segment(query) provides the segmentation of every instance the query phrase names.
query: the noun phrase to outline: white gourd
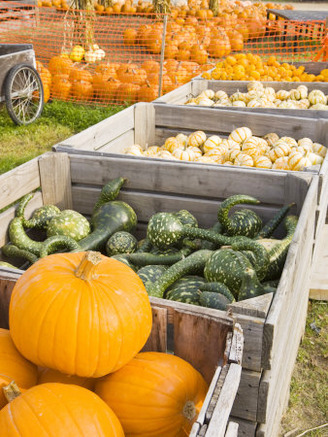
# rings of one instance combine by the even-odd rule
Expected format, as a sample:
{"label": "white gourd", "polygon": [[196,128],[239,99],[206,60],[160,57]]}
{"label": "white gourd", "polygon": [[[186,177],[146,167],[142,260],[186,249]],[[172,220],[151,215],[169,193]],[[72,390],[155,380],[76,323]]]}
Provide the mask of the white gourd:
{"label": "white gourd", "polygon": [[248,91],[256,90],[257,91],[263,91],[264,87],[262,83],[262,82],[257,81],[253,81],[253,82],[248,83],[247,87]]}
{"label": "white gourd", "polygon": [[279,99],[280,101],[287,100],[290,96],[290,91],[285,90],[281,89],[276,92],[276,99]]}
{"label": "white gourd", "polygon": [[313,105],[318,104],[322,104],[326,105],[327,103],[327,98],[324,93],[320,90],[314,90],[309,93],[308,98],[309,102]]}
{"label": "white gourd", "polygon": [[[286,136],[284,136],[280,138],[281,142],[286,143],[292,148],[295,147],[299,146],[298,145],[297,141],[292,137]],[[279,141],[278,144],[280,144]]]}
{"label": "white gourd", "polygon": [[194,152],[195,156],[195,157],[199,157],[202,156],[202,152],[200,148],[194,146],[190,146],[186,148],[186,151],[190,151]]}
{"label": "white gourd", "polygon": [[215,97],[215,92],[213,90],[209,89],[203,91],[199,94],[199,98],[200,96],[208,98],[213,100]]}
{"label": "white gourd", "polygon": [[196,131],[189,135],[188,140],[188,145],[190,146],[194,146],[199,147],[203,145],[207,138],[206,134],[202,131]]}
{"label": "white gourd", "polygon": [[175,158],[172,154],[172,153],[167,150],[163,149],[157,153],[155,157],[157,158],[164,159],[175,160],[178,158]]}
{"label": "white gourd", "polygon": [[195,154],[191,149],[189,146],[187,149],[181,148],[175,149],[172,153],[173,156],[178,159],[184,161],[192,161],[196,158]]}
{"label": "white gourd", "polygon": [[238,101],[234,101],[232,104],[232,106],[237,107],[246,107],[246,103],[240,100],[236,100]]}
{"label": "white gourd", "polygon": [[206,141],[204,143],[202,147],[204,153],[207,152],[207,151],[217,147],[218,145],[222,143],[222,140],[220,136],[214,135],[209,137],[208,137]]}
{"label": "white gourd", "polygon": [[212,164],[216,164],[216,163],[212,157],[203,155],[204,156],[198,157],[194,160],[194,162],[207,163]]}
{"label": "white gourd", "polygon": [[252,130],[247,127],[240,127],[231,132],[228,138],[228,139],[232,139],[234,141],[238,143],[241,143],[246,140],[252,136]]}
{"label": "white gourd", "polygon": [[253,157],[253,158],[259,155],[260,155],[261,150],[260,147],[260,142],[258,137],[253,136],[242,143],[242,151],[247,154]]}
{"label": "white gourd", "polygon": [[308,152],[306,156],[308,158],[312,165],[321,165],[323,161],[323,157],[322,157],[316,153],[310,152]]}
{"label": "white gourd", "polygon": [[162,149],[158,146],[150,146],[144,151],[143,155],[149,157],[153,157]]}
{"label": "white gourd", "polygon": [[328,110],[328,105],[323,104],[321,103],[317,103],[310,107],[311,110]]}
{"label": "white gourd", "polygon": [[225,161],[223,164],[223,165],[232,166],[235,164],[231,161]]}
{"label": "white gourd", "polygon": [[259,99],[253,99],[248,102],[247,107],[254,108],[261,108],[262,106],[262,101]]}
{"label": "white gourd", "polygon": [[267,141],[268,145],[272,147],[279,139],[279,136],[275,133],[267,133],[263,138]]}
{"label": "white gourd", "polygon": [[291,170],[298,171],[302,170],[304,168],[307,161],[307,160],[303,154],[297,150],[293,150],[290,154],[288,158],[288,163]]}
{"label": "white gourd", "polygon": [[204,97],[200,98],[198,98],[196,99],[196,103],[200,106],[206,106],[210,107],[214,105],[214,101],[208,98]]}
{"label": "white gourd", "polygon": [[165,149],[172,153],[174,149],[181,148],[181,144],[177,139],[176,137],[170,137],[166,139],[164,144],[163,147]]}
{"label": "white gourd", "polygon": [[236,157],[234,161],[234,165],[239,166],[243,166],[252,167],[254,166],[254,162],[252,157],[249,155],[245,153],[239,153],[237,157]]}
{"label": "white gourd", "polygon": [[302,99],[297,102],[298,104],[298,108],[301,109],[309,109],[310,105],[310,103],[308,99],[306,98],[304,99]]}
{"label": "white gourd", "polygon": [[291,150],[290,146],[286,143],[280,142],[279,144],[274,146],[268,153],[268,155],[272,162],[274,162],[279,158],[284,156],[288,156],[291,151]]}
{"label": "white gourd", "polygon": [[268,169],[272,168],[272,162],[268,157],[264,156],[258,156],[254,158],[254,167]]}
{"label": "white gourd", "polygon": [[286,156],[279,158],[273,163],[272,168],[272,169],[289,170],[290,170],[290,167],[288,161],[288,157]]}
{"label": "white gourd", "polygon": [[178,142],[184,146],[187,146],[188,138],[188,136],[184,134],[181,133],[179,134],[175,137]]}
{"label": "white gourd", "polygon": [[229,100],[228,94],[224,91],[220,90],[215,93],[215,98],[216,100],[225,99]]}
{"label": "white gourd", "polygon": [[326,156],[327,148],[322,145],[323,144],[317,143],[313,143],[313,152],[314,152],[319,155],[323,157],[325,157]]}
{"label": "white gourd", "polygon": [[129,146],[122,151],[126,154],[132,155],[135,156],[142,156],[144,151],[143,150],[141,146],[137,144],[136,144]]}

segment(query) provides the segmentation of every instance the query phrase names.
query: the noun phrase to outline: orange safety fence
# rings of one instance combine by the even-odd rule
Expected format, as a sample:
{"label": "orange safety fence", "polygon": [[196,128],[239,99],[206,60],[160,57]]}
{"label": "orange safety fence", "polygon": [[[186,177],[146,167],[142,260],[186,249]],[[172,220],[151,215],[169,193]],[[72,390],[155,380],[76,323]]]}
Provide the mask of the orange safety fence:
{"label": "orange safety fence", "polygon": [[[0,43],[33,43],[40,74],[44,84],[46,100],[51,96],[59,99],[106,105],[150,101],[214,67],[216,63],[226,56],[241,53],[251,53],[265,59],[274,55],[278,62],[311,61],[321,49],[325,30],[324,21],[304,22],[266,18],[262,16],[248,17],[239,17],[234,14],[208,18],[191,15],[164,18],[164,15],[142,12],[111,14],[79,10],[64,10],[60,5],[56,7],[30,7],[22,11],[22,18],[7,11],[5,16],[0,18]],[[246,79],[245,71],[256,69],[245,59],[235,79]],[[254,72],[252,79],[258,78]]]}

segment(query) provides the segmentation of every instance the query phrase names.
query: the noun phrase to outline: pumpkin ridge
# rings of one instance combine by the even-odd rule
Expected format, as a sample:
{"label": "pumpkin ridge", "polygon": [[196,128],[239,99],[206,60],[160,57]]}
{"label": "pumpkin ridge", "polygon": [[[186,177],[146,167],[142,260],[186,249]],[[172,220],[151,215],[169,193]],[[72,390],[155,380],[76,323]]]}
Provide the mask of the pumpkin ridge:
{"label": "pumpkin ridge", "polygon": [[76,372],[77,367],[78,353],[78,343],[79,345],[78,338],[79,335],[77,327],[79,324],[80,313],[80,309],[82,297],[82,293],[78,293],[78,303],[75,304],[77,318],[75,326],[75,348],[76,352],[74,362],[74,368]]}
{"label": "pumpkin ridge", "polygon": [[[76,421],[74,416],[71,411],[68,407],[67,403],[63,402],[62,401],[57,395],[54,391],[50,390],[48,387],[44,386],[42,388],[55,398],[61,406],[64,406],[69,415],[79,431],[79,435],[80,433],[81,437],[84,437],[84,434],[79,425]],[[27,403],[26,399],[25,402]]]}
{"label": "pumpkin ridge", "polygon": [[11,419],[12,417],[12,422],[18,434],[20,433],[19,429],[17,424],[12,410],[11,407],[10,402],[7,406],[8,410],[10,414]]}

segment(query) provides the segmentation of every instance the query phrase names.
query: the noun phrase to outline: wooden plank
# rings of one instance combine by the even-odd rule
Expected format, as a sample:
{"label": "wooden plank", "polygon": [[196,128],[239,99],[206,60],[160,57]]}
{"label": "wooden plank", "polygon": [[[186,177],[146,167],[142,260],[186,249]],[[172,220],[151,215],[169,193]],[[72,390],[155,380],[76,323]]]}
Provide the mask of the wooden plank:
{"label": "wooden plank", "polygon": [[[16,206],[12,206],[0,214],[0,247],[1,247],[8,242],[8,227],[11,221],[15,216],[15,212]],[[29,218],[33,211],[43,205],[42,196],[40,192],[35,192],[34,196],[28,203],[25,209],[25,218]]]}
{"label": "wooden plank", "polygon": [[[177,211],[182,209],[186,209],[192,213],[197,218],[200,227],[211,227],[216,222],[217,212],[221,203],[220,199],[209,199],[198,197],[192,197],[168,195],[150,192],[126,191],[122,191],[117,198],[129,204],[135,211],[138,217],[139,222],[147,223],[151,216],[159,211],[168,212]],[[73,202],[73,208],[83,214],[90,215],[92,212],[94,204],[100,193],[100,188],[94,188],[79,186],[72,186]],[[252,210],[260,216],[264,223],[271,219],[278,209],[276,207],[262,206],[252,206]]]}
{"label": "wooden plank", "polygon": [[213,415],[209,423],[206,435],[208,437],[215,437],[219,436],[224,435],[225,430],[228,422],[231,410],[238,388],[241,374],[241,366],[237,364],[231,363],[223,386],[217,403],[214,410]]}
{"label": "wooden plank", "polygon": [[200,428],[201,426],[198,422],[194,422],[193,426],[192,427],[191,431],[189,435],[189,437],[198,437]]}
{"label": "wooden plank", "polygon": [[246,315],[236,314],[229,310],[228,314],[232,317],[234,321],[239,323],[243,329],[244,341],[244,348],[242,364],[243,368],[259,372],[261,371],[263,334],[264,326],[264,320],[259,318],[248,316]]}
{"label": "wooden plank", "polygon": [[[108,153],[112,154],[121,153],[129,146],[134,144],[135,142],[135,134],[134,129],[130,129],[115,139],[104,145],[98,149],[98,152],[102,154],[104,153]],[[69,152],[69,148],[59,148],[61,149],[57,151],[62,151]]]}
{"label": "wooden plank", "polygon": [[153,105],[150,103],[146,103],[140,102],[135,105],[134,121],[135,135],[135,143],[140,145],[144,148],[151,145],[154,145],[155,135],[155,111]]}
{"label": "wooden plank", "polygon": [[167,309],[154,306],[152,306],[153,321],[152,326],[152,330],[150,335],[142,351],[148,351],[167,352]]}
{"label": "wooden plank", "polygon": [[232,409],[231,414],[236,417],[255,422],[257,421],[258,399],[259,395],[258,395],[260,384],[261,377],[261,373],[243,369],[241,374],[241,378],[239,386],[235,400]]}
{"label": "wooden plank", "polygon": [[39,164],[43,201],[45,205],[50,204],[55,204],[61,209],[72,209],[72,203],[71,181],[70,170],[70,163],[69,156],[64,153],[50,153],[39,156]]}
{"label": "wooden plank", "polygon": [[314,176],[303,206],[292,242],[290,246],[282,275],[266,321],[264,333],[264,345],[263,350],[262,365],[264,369],[269,369],[273,358],[278,359],[274,353],[278,353],[278,356],[284,353],[281,347],[281,339],[286,337],[285,321],[290,319],[289,307],[291,302],[295,302],[295,296],[298,295],[297,300],[303,299],[307,299],[307,293],[303,285],[301,294],[295,287],[298,277],[304,273],[309,276],[309,269],[312,259],[311,249],[314,236],[314,227],[316,203],[318,183],[318,177]]}
{"label": "wooden plank", "polygon": [[[228,357],[229,363],[235,362],[233,363],[241,364],[243,356],[244,342],[244,337],[242,328],[240,324],[236,323],[234,326],[233,335],[231,343],[231,347],[229,353],[229,359]],[[226,349],[225,352],[226,354]]]}
{"label": "wooden plank", "polygon": [[328,121],[318,120],[318,123],[310,119],[305,119],[297,116],[291,117],[285,117],[281,115],[264,114],[240,112],[228,110],[214,111],[210,108],[205,107],[187,106],[179,106],[154,104],[156,112],[155,113],[156,126],[175,128],[180,128],[196,130],[201,129],[205,131],[212,131],[229,134],[234,129],[241,126],[248,126],[256,136],[262,136],[273,131],[277,132],[280,136],[287,135],[297,138],[305,137],[309,137],[314,140],[320,142],[322,138],[321,128],[318,133],[317,124],[325,123],[328,127]]}
{"label": "wooden plank", "polygon": [[218,366],[216,369],[212,379],[203,404],[200,412],[197,418],[197,422],[202,426],[205,422],[206,414],[211,401],[220,376],[221,375],[222,367]]}
{"label": "wooden plank", "polygon": [[239,427],[238,432],[238,437],[254,437],[256,432],[257,422],[252,422],[231,416],[230,419],[231,420],[237,423],[238,423]]}
{"label": "wooden plank", "polygon": [[35,158],[17,167],[10,171],[0,175],[0,209],[8,206],[13,203],[26,194],[40,187],[40,180],[38,162],[39,158]]}
{"label": "wooden plank", "polygon": [[228,308],[235,313],[237,313],[245,315],[249,315],[255,317],[263,318],[265,319],[268,313],[273,297],[273,293],[269,293],[264,295],[253,298],[248,299],[244,301],[236,302],[228,305]]}
{"label": "wooden plank", "polygon": [[123,134],[127,131],[134,128],[134,110],[135,106],[132,106],[90,127],[58,144],[62,144],[80,150],[97,150],[116,138]]}
{"label": "wooden plank", "polygon": [[228,424],[227,431],[226,429],[225,437],[237,437],[238,435],[239,424],[235,422],[230,421]]}
{"label": "wooden plank", "polygon": [[[0,269],[0,328],[9,329],[9,319],[8,321],[9,307],[10,299],[12,291],[17,280],[20,276],[20,273],[15,273],[14,271],[10,271],[2,269]],[[6,279],[2,279],[3,274],[5,273]]]}
{"label": "wooden plank", "polygon": [[[139,159],[127,157],[89,156],[71,155],[71,171],[72,183],[80,184],[103,185],[111,179],[122,175],[128,177],[128,181],[123,187],[127,189],[174,193],[204,196],[204,187],[206,187],[206,197],[220,197],[224,198],[237,193],[246,193],[255,197],[261,201],[276,205],[283,205],[286,193],[285,182],[286,173],[280,173],[254,169],[235,168],[231,169],[226,166],[208,166],[178,162],[164,162],[159,160]],[[265,178],[265,184],[259,184],[259,178]],[[310,175],[303,176],[309,179]]]}
{"label": "wooden plank", "polygon": [[324,225],[321,233],[318,239],[316,246],[316,251],[314,255],[314,259],[311,276],[309,298],[317,300],[328,300],[328,247],[327,243],[328,239],[328,225]]}
{"label": "wooden plank", "polygon": [[220,320],[208,317],[195,317],[191,312],[176,310],[174,316],[174,353],[190,363],[204,376],[205,380],[209,383],[213,377],[215,366],[222,364],[226,338],[228,330],[226,325],[221,323]]}
{"label": "wooden plank", "polygon": [[192,92],[192,86],[193,82],[189,82],[185,84],[166,94],[155,100],[154,99],[154,103],[160,103],[179,104],[183,104],[188,98],[188,97]]}

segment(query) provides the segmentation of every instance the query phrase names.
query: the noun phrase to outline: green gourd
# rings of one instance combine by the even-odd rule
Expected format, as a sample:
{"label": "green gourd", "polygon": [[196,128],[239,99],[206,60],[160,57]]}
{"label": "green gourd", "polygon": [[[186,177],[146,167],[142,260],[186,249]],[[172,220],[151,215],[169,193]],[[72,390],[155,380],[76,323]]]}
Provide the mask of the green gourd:
{"label": "green gourd", "polygon": [[1,261],[0,262],[0,267],[5,267],[19,270],[18,267],[15,266],[7,262]]}
{"label": "green gourd", "polygon": [[34,254],[30,252],[27,250],[21,249],[16,246],[10,243],[5,245],[1,248],[2,253],[7,257],[10,258],[21,258],[28,261],[32,264],[38,260],[38,257]]}
{"label": "green gourd", "polygon": [[93,214],[103,205],[111,201],[115,200],[118,196],[120,192],[120,190],[126,181],[126,179],[122,177],[118,177],[109,181],[102,189],[99,197],[97,201],[94,206],[93,213]]}
{"label": "green gourd", "polygon": [[157,281],[167,269],[167,267],[163,265],[148,265],[139,269],[137,274],[141,279],[145,285],[148,283],[153,283]]}
{"label": "green gourd", "polygon": [[125,255],[126,259],[130,262],[136,266],[159,265],[172,265],[188,256],[193,251],[189,248],[183,248],[179,251],[176,251],[172,253],[164,254],[166,253],[160,254],[144,252],[139,252]]}
{"label": "green gourd", "polygon": [[210,241],[218,245],[228,245],[240,239],[242,237],[229,237],[221,235],[212,230],[201,229],[183,225],[175,215],[171,213],[157,213],[150,218],[147,229],[147,237],[153,245],[161,249],[164,249],[171,246],[179,244],[183,239],[187,237],[195,239],[199,238]]}
{"label": "green gourd", "polygon": [[234,195],[224,200],[221,205],[218,211],[218,219],[222,226],[225,233],[230,236],[243,236],[253,238],[259,233],[262,227],[262,221],[258,215],[254,211],[247,209],[243,209],[234,213],[230,218],[229,215],[231,208],[238,204],[256,204],[260,203],[258,200],[250,196],[244,195]]}
{"label": "green gourd", "polygon": [[270,292],[274,293],[276,289],[272,287],[264,286],[260,283],[256,274],[255,270],[251,268],[245,268],[244,274],[242,282],[238,296],[238,301],[239,301],[259,296]]}
{"label": "green gourd", "polygon": [[105,249],[108,256],[119,254],[129,254],[135,252],[137,248],[138,244],[137,240],[131,233],[124,231],[120,231],[115,233],[107,240]]}
{"label": "green gourd", "polygon": [[226,311],[227,307],[230,302],[228,298],[224,295],[219,293],[214,293],[206,291],[201,292],[201,291],[198,292],[199,296],[199,304],[204,307],[216,309],[224,311]]}
{"label": "green gourd", "polygon": [[282,222],[285,218],[289,211],[290,211],[291,207],[295,205],[295,202],[290,204],[282,207],[275,215],[261,230],[256,236],[255,238],[258,239],[271,237],[274,232]]}
{"label": "green gourd", "polygon": [[47,227],[47,237],[59,236],[59,235],[72,238],[76,241],[78,241],[84,238],[89,234],[91,229],[89,221],[81,214],[73,210],[67,210],[62,211],[51,219]]}
{"label": "green gourd", "polygon": [[203,284],[199,286],[199,291],[204,292],[218,293],[223,295],[228,299],[230,303],[234,301],[235,299],[233,295],[230,291],[228,287],[224,284],[220,282],[204,282]]}
{"label": "green gourd", "polygon": [[25,219],[25,210],[28,203],[34,196],[34,193],[29,193],[23,197],[20,201],[17,209],[16,210],[15,216],[22,218],[23,225],[25,228],[46,229],[51,219],[56,216],[61,212],[57,206],[53,205],[45,205],[36,209],[33,213],[31,218],[29,220]]}

